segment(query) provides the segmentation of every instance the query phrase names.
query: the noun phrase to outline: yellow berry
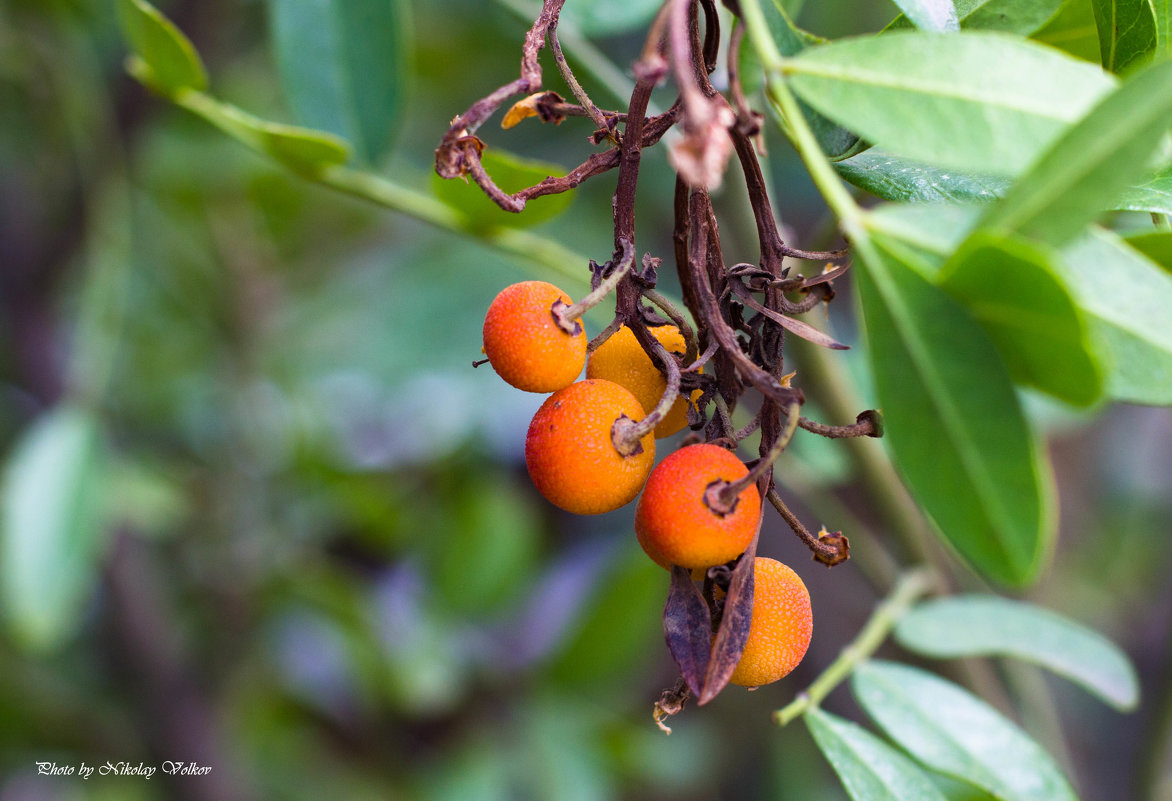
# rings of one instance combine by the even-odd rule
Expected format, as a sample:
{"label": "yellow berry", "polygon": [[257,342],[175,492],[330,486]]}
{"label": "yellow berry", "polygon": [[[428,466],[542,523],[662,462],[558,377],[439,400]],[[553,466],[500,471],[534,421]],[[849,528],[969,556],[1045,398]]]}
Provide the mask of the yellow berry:
{"label": "yellow berry", "polygon": [[[633,393],[648,414],[657,405],[666,390],[666,379],[647,353],[640,346],[632,330],[624,325],[600,345],[590,356],[587,362],[587,377],[610,380],[623,386]],[[655,436],[662,439],[679,431],[687,425],[687,403],[683,397],[677,399],[655,429]],[[652,334],[669,353],[685,354],[686,348],[685,340],[676,325],[665,325],[649,328]],[[694,403],[702,393],[695,389],[691,395]]]}
{"label": "yellow berry", "polygon": [[484,351],[494,369],[507,383],[521,390],[544,393],[557,391],[571,384],[580,376],[585,360],[587,337],[580,323],[575,334],[568,333],[559,326],[553,314],[554,303],[572,304],[570,297],[554,285],[541,281],[526,281],[508,286],[498,294],[488,309],[483,328]]}
{"label": "yellow berry", "polygon": [[635,499],[646,480],[654,461],[654,438],[650,432],[640,440],[641,451],[624,457],[616,448],[612,432],[615,421],[624,416],[636,422],[644,417],[643,409],[632,394],[617,384],[608,381],[588,379],[574,383],[550,396],[532,419],[526,441],[526,464],[533,483],[546,499],[564,510],[579,514],[600,514],[617,509]]}
{"label": "yellow berry", "polygon": [[755,535],[760,511],[760,498],[756,486],[751,484],[741,491],[728,511],[709,506],[708,489],[722,482],[730,483],[747,475],[748,470],[736,455],[725,449],[711,444],[698,444],[682,448],[667,456],[651,473],[636,512],[635,526],[638,539],[645,552],[660,565],[667,567],[674,564],[689,568],[704,568],[730,561],[743,553]]}
{"label": "yellow berry", "polygon": [[749,636],[742,656],[730,680],[735,685],[755,687],[776,681],[787,675],[800,663],[808,648],[812,634],[812,613],[810,596],[801,578],[785,564],[769,558],[757,557],[754,563],[754,593]]}

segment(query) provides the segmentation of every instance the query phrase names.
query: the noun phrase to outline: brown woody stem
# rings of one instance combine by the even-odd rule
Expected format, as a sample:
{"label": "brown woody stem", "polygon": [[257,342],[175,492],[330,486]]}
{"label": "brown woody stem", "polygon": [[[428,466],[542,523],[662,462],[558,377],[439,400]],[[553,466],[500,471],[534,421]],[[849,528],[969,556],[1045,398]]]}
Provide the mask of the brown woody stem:
{"label": "brown woody stem", "polygon": [[766,454],[762,456],[747,474],[736,481],[723,483],[709,504],[713,508],[718,512],[722,509],[731,510],[741,492],[756,481],[762,475],[769,470],[788,445],[797,429],[800,416],[800,404],[796,401],[790,403],[786,409],[786,422],[785,426]]}

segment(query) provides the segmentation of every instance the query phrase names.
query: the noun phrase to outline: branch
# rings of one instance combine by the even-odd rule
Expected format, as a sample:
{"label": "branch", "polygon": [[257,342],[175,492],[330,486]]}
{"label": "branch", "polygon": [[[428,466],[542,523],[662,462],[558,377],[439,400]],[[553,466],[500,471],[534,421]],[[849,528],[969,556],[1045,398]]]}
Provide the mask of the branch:
{"label": "branch", "polygon": [[834,689],[851,674],[857,665],[871,656],[886,639],[895,624],[920,597],[932,589],[934,582],[934,575],[923,567],[905,573],[901,576],[891,594],[878,605],[870,618],[853,641],[842,650],[840,654],[814,682],[792,702],[785,707],[773,713],[773,721],[781,727],[804,714],[810,707],[815,707]]}

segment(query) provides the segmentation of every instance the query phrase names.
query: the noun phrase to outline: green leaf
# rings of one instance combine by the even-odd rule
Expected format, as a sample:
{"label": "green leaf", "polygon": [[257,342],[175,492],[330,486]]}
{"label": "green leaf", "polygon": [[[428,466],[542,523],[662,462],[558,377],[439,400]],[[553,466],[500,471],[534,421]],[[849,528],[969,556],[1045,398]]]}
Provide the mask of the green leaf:
{"label": "green leaf", "polygon": [[1114,205],[1116,209],[1149,212],[1172,215],[1172,167],[1164,169],[1147,181],[1125,191],[1118,201]]}
{"label": "green leaf", "polygon": [[966,202],[978,201],[989,202],[1004,194],[1011,182],[1003,178],[938,167],[922,162],[893,155],[877,148],[872,149],[838,162],[835,166],[841,176],[852,184],[885,200],[916,203],[949,201]]}
{"label": "green leaf", "polygon": [[353,143],[358,155],[369,163],[376,163],[386,154],[401,124],[410,57],[408,8],[404,0],[269,0],[271,35],[284,90],[298,121],[309,127],[329,131]]}
{"label": "green leaf", "polygon": [[1063,3],[1057,15],[1032,36],[1035,40],[1069,53],[1080,59],[1095,63],[1100,63],[1100,51],[1096,24],[1090,0],[1068,0]]}
{"label": "green leaf", "polygon": [[[1036,31],[1052,18],[1062,4],[1062,0],[957,0],[954,8],[961,28],[1002,31],[1026,36]],[[907,28],[913,23],[905,16],[901,15],[887,27],[892,28]]]}
{"label": "green leaf", "polygon": [[17,443],[7,466],[0,519],[0,562],[5,617],[17,640],[27,648],[43,650],[57,645],[77,628],[83,606],[94,582],[104,534],[102,511],[105,455],[99,424],[88,412],[68,405],[56,408],[39,418]]}
{"label": "green leaf", "polygon": [[[528,201],[522,213],[517,214],[505,211],[498,206],[473,181],[456,179],[444,180],[433,172],[431,178],[433,190],[438,198],[466,215],[471,225],[484,228],[502,226],[517,228],[534,226],[559,215],[568,208],[573,198],[573,192],[539,197]],[[484,168],[502,190],[512,193],[540,182],[548,176],[562,176],[566,171],[559,165],[524,158],[496,149],[486,149],[481,157]]]}
{"label": "green leaf", "polygon": [[1159,230],[1146,230],[1125,235],[1125,240],[1128,245],[1168,271],[1172,273],[1172,230],[1163,229]]}
{"label": "green leaf", "polygon": [[[784,56],[791,56],[800,52],[808,46],[823,43],[827,40],[797,27],[780,0],[762,4],[761,9],[766,20],[770,34],[780,53]],[[764,83],[763,67],[755,49],[747,42],[741,47],[739,65],[743,90],[748,94],[756,92]]]}
{"label": "green leaf", "polygon": [[916,765],[869,732],[849,721],[837,717],[814,707],[804,715],[806,723],[820,749],[830,762],[850,796],[856,801],[947,801],[934,784]]}
{"label": "green leaf", "polygon": [[1090,315],[1093,328],[1104,348],[1108,369],[1107,394],[1118,400],[1145,404],[1172,405],[1172,296],[1172,276],[1129,246],[1117,235],[1097,228],[1064,249],[1064,277],[1079,305]]}
{"label": "green leaf", "polygon": [[[823,152],[832,160],[844,159],[868,147],[857,135],[827,119],[803,101],[798,101]],[[774,41],[783,56],[793,56],[809,46],[825,43],[827,40],[798,28],[794,23],[779,0],[761,6]],[[754,48],[749,45],[741,48],[742,85],[747,94],[755,91],[762,84],[763,70]],[[775,120],[784,132],[786,124],[772,103],[768,108],[773,112]]]}
{"label": "green leaf", "polygon": [[903,156],[942,166],[998,175],[1015,175],[1115,85],[1113,79],[1095,67],[1034,43],[995,33],[967,32],[947,36],[918,32],[893,32],[885,35],[847,39],[808,49],[784,64],[794,90],[815,109],[876,145]]}
{"label": "green leaf", "polygon": [[981,206],[937,203],[933,204],[900,204],[890,203],[881,205],[868,212],[867,225],[874,232],[897,239],[943,259],[957,250],[969,235],[980,216]]}
{"label": "green leaf", "polygon": [[1009,374],[989,337],[957,302],[906,263],[916,257],[911,253],[894,255],[870,249],[862,254],[865,268],[857,273],[876,389],[894,459],[912,492],[944,538],[981,573],[1003,584],[1024,586],[1037,575],[1052,537],[1053,522],[1045,495],[1049,486],[1039,449],[1011,385]]}
{"label": "green leaf", "polygon": [[1014,379],[1076,406],[1087,406],[1097,401],[1103,390],[1103,373],[1091,342],[1089,324],[1059,276],[1060,255],[1016,237],[1001,237],[978,231],[944,265],[937,277],[938,283],[965,306],[995,342]]}
{"label": "green leaf", "polygon": [[959,30],[958,10],[951,0],[893,0],[898,7],[902,10],[904,15],[916,28],[927,31],[940,32],[950,32]]}
{"label": "green leaf", "polygon": [[349,157],[349,145],[332,134],[263,120],[234,106],[220,102],[203,93],[183,90],[174,97],[175,103],[191,111],[256,151],[267,154],[297,172],[311,176],[324,169],[344,163]]}
{"label": "green leaf", "polygon": [[169,94],[179,89],[204,90],[208,84],[206,71],[198,54],[191,42],[175,25],[146,0],[119,0],[118,11],[124,34],[134,50],[149,69],[152,87]]}
{"label": "green leaf", "polygon": [[894,634],[901,645],[920,654],[937,658],[952,658],[998,656],[1013,657],[1045,667],[1083,686],[1120,710],[1133,710],[1139,701],[1139,684],[1135,670],[1125,653],[1100,634],[1053,612],[1031,604],[992,596],[971,595],[932,600],[919,605],[897,623]]}
{"label": "green leaf", "polygon": [[1162,62],[1135,75],[1091,110],[1083,120],[1065,132],[1014,185],[1000,202],[990,207],[981,223],[982,228],[1010,231],[1053,245],[1063,244],[1107,208],[1126,187],[1143,176],[1149,160],[1172,121],[1172,62]]}
{"label": "green leaf", "polygon": [[1104,68],[1116,73],[1121,73],[1129,67],[1150,57],[1155,50],[1157,43],[1157,31],[1155,11],[1151,0],[1091,0],[1099,37],[1102,64]]}
{"label": "green leaf", "polygon": [[953,684],[921,670],[889,662],[867,662],[857,668],[852,678],[852,688],[857,701],[890,737],[922,763],[939,772],[979,786],[1003,801],[1077,801],[1074,791],[1048,754],[1019,728],[981,700]]}

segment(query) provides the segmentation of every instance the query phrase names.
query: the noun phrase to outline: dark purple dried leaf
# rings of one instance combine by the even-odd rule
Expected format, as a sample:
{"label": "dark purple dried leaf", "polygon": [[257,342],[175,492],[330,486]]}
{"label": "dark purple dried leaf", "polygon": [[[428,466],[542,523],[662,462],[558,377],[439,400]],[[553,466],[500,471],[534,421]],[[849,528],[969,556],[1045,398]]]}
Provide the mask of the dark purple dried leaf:
{"label": "dark purple dried leaf", "polygon": [[754,572],[753,568],[762,517],[758,518],[757,533],[733,570],[724,604],[721,622],[712,646],[712,651],[701,690],[697,692],[698,704],[702,705],[713,699],[727,684],[739,662],[749,635],[754,591]]}
{"label": "dark purple dried leaf", "polygon": [[689,569],[673,565],[670,589],[663,615],[665,637],[670,653],[680,669],[683,678],[694,694],[699,695],[699,689],[704,682],[709,662],[711,647],[711,619],[708,607],[692,579]]}

